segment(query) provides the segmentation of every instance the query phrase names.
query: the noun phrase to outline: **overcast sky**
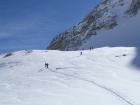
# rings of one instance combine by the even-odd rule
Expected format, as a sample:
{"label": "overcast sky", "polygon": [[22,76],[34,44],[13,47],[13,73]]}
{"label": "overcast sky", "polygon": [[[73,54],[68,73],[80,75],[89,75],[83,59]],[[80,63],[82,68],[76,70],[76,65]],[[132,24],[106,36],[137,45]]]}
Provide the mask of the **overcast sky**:
{"label": "overcast sky", "polygon": [[64,31],[80,21],[81,20],[102,0],[0,0],[0,52],[4,52],[15,51],[25,49],[45,49],[54,36],[58,35],[59,33]]}

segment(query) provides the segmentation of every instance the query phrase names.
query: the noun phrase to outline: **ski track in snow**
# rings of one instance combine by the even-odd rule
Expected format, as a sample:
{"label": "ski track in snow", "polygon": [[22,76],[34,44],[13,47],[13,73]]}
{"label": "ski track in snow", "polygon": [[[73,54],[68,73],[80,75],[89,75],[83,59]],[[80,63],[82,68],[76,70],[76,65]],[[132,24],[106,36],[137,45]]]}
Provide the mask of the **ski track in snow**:
{"label": "ski track in snow", "polygon": [[[64,52],[50,51],[47,53],[40,51],[35,51],[29,56],[23,56],[24,52],[15,53],[15,55],[5,59],[1,58],[1,64],[9,62],[14,62],[19,61],[22,63],[19,65],[14,65],[13,69],[8,68],[9,65],[5,65],[1,69],[1,83],[0,90],[1,92],[0,97],[0,101],[1,105],[16,105],[10,103],[18,103],[18,97],[21,104],[26,105],[23,103],[31,103],[28,105],[41,105],[39,104],[35,104],[35,102],[41,103],[43,99],[48,99],[42,105],[67,105],[66,102],[70,105],[84,105],[89,102],[90,103],[86,105],[98,104],[96,105],[118,105],[117,102],[121,105],[139,105],[139,93],[138,93],[140,85],[139,80],[140,80],[139,75],[139,71],[134,71],[136,70],[130,63],[134,57],[135,52],[135,48],[102,48],[100,49],[96,49],[93,54],[92,51],[83,51],[83,55],[79,56],[80,52]],[[44,68],[44,58],[46,58],[46,62],[50,63],[49,69]],[[124,57],[121,55],[125,53],[129,53],[131,54]],[[55,101],[54,97],[60,104],[53,102]],[[117,55],[121,56],[118,58],[114,57]],[[32,95],[30,96],[25,93],[29,93]],[[16,97],[17,98],[10,97],[11,95]],[[68,79],[72,83],[67,82]],[[66,88],[64,85],[66,82]],[[52,93],[54,95],[48,95]],[[5,101],[8,104],[4,104]],[[80,101],[82,99],[86,100]],[[114,77],[114,73],[116,74]]]}
{"label": "ski track in snow", "polygon": [[98,83],[93,80],[89,80],[85,78],[82,78],[77,76],[64,73],[56,71],[53,70],[49,68],[50,71],[55,73],[67,76],[75,78],[86,82],[91,83],[97,86],[98,87],[103,89],[109,92],[115,96],[116,96],[129,105],[135,105],[127,99],[122,96],[113,90],[102,85]]}

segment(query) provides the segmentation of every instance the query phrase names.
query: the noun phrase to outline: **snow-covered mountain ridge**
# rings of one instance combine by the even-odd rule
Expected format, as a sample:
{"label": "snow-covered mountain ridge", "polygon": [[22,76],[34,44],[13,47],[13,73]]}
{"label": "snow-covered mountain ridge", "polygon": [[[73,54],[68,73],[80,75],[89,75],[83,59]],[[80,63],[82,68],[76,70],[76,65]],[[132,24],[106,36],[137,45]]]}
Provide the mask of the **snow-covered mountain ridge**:
{"label": "snow-covered mountain ridge", "polygon": [[114,46],[140,46],[139,40],[140,38],[140,34],[139,36],[140,30],[139,31],[140,23],[140,16],[139,12],[140,6],[140,1],[138,0],[103,0],[101,4],[100,4],[91,12],[89,14],[83,21],[64,32],[59,34],[56,38],[53,39],[53,40],[48,47],[48,49],[70,50],[87,49],[91,47],[95,47]]}
{"label": "snow-covered mountain ridge", "polygon": [[[15,52],[10,54],[6,54],[0,55],[0,105],[95,105],[140,105],[140,96],[139,92],[140,86],[140,67],[136,66],[135,61],[137,53],[137,48],[131,47],[116,47],[112,48],[107,47],[95,49],[91,51],[83,51],[83,55],[80,55],[80,51],[42,51],[38,50],[28,51],[23,51]],[[45,61],[49,63],[49,69],[45,69],[44,65]]]}

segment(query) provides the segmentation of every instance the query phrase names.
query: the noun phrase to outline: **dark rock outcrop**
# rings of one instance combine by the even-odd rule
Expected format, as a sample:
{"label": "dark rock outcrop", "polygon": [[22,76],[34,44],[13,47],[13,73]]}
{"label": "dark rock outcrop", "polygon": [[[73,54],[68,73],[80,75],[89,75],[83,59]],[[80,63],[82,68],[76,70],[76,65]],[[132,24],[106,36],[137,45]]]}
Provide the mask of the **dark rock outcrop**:
{"label": "dark rock outcrop", "polygon": [[[90,12],[80,23],[74,26],[68,30],[64,32],[59,34],[58,36],[54,38],[50,44],[47,49],[56,50],[79,50],[83,43],[87,43],[85,42],[89,40],[88,39],[92,37],[96,37],[97,36],[99,31],[104,30],[110,30],[119,25],[118,22],[118,17],[124,18],[124,15],[129,14],[127,15],[135,14],[137,13],[139,8],[140,8],[140,0],[130,0],[130,3],[128,4],[127,5],[126,0],[103,0],[103,2]],[[118,12],[117,14],[118,10],[120,13],[120,9],[122,9],[123,15],[120,15]],[[126,10],[123,9],[123,7],[125,7],[127,6]]]}

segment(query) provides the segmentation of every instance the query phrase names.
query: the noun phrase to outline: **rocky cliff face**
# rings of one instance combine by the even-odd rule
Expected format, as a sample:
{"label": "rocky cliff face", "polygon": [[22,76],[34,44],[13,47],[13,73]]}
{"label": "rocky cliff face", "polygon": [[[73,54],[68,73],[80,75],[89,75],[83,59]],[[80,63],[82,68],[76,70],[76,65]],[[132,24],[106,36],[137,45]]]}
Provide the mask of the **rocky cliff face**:
{"label": "rocky cliff face", "polygon": [[[94,38],[99,35],[99,33],[103,31],[107,31],[111,30],[117,26],[118,26],[120,22],[129,18],[132,16],[137,15],[138,11],[140,8],[140,0],[103,0],[101,4],[100,4],[94,9],[90,12],[88,16],[87,16],[78,24],[74,26],[68,30],[64,32],[59,34],[58,36],[54,38],[48,47],[48,49],[63,50],[78,50],[83,48],[81,46],[85,45],[83,44],[86,43],[87,43],[91,37]],[[85,48],[86,49],[87,49],[91,46],[90,45]]]}
{"label": "rocky cliff face", "polygon": [[140,0],[132,0],[132,2],[129,8],[126,12],[127,13],[130,15],[136,15],[137,14],[139,9],[140,9]]}

